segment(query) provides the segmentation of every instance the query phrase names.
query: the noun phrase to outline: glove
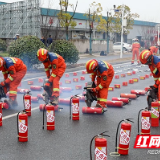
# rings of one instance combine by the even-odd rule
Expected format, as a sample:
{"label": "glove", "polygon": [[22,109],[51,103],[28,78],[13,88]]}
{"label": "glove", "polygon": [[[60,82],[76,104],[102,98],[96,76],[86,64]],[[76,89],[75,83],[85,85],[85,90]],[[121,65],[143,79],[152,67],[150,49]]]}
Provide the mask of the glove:
{"label": "glove", "polygon": [[[154,84],[152,87],[154,89],[154,88],[158,88],[158,85],[157,84]],[[150,86],[151,87],[151,86]]]}
{"label": "glove", "polygon": [[4,81],[3,80],[0,84],[3,88],[5,85],[6,85]]}
{"label": "glove", "polygon": [[96,88],[92,88],[91,91],[93,92],[97,92]]}

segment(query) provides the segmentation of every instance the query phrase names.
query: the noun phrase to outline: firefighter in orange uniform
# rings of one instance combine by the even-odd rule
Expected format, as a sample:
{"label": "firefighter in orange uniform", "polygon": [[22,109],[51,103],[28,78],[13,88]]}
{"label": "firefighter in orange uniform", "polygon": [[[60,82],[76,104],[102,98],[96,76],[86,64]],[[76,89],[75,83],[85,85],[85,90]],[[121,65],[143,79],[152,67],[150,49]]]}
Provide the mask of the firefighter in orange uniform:
{"label": "firefighter in orange uniform", "polygon": [[[7,104],[8,102],[9,107],[14,107],[18,106],[17,99],[16,101],[17,93],[17,88],[21,81],[25,75],[27,71],[27,67],[26,66],[21,59],[12,57],[0,57],[0,69],[2,72],[4,77],[4,81],[1,82],[0,85],[3,86],[5,92],[6,94],[9,88],[9,100],[4,100]],[[9,75],[11,76],[8,76]]]}
{"label": "firefighter in orange uniform", "polygon": [[153,55],[157,55],[157,50],[158,52],[159,47],[155,46],[151,46],[150,49],[153,53]]}
{"label": "firefighter in orange uniform", "polygon": [[160,58],[152,54],[154,53],[150,50],[143,50],[141,53],[139,58],[140,58],[141,63],[149,66],[150,70],[152,73],[154,78],[155,84],[153,86],[155,89],[158,88],[158,100],[160,104]]}
{"label": "firefighter in orange uniform", "polygon": [[114,70],[111,64],[108,63],[104,61],[98,61],[94,59],[90,60],[86,63],[86,69],[87,73],[91,73],[92,77],[91,79],[93,83],[94,82],[96,77],[97,77],[97,86],[96,88],[92,88],[92,91],[97,93],[97,102],[96,107],[98,107],[107,108],[106,103],[107,105],[108,90],[109,86],[112,81],[114,74]]}
{"label": "firefighter in orange uniform", "polygon": [[[51,102],[53,105],[57,105],[58,104],[59,96],[59,83],[60,79],[63,75],[65,71],[66,67],[65,60],[61,56],[57,54],[52,52],[48,52],[48,50],[42,48],[37,51],[37,56],[40,62],[41,61],[43,63],[48,80],[44,87],[45,91],[49,90],[52,85],[52,94],[50,98]],[[50,70],[51,68],[51,72],[50,74]]]}
{"label": "firefighter in orange uniform", "polygon": [[139,61],[139,55],[140,43],[138,41],[140,40],[136,39],[134,43],[132,45],[132,59],[131,64],[134,64],[135,56],[136,54],[137,59],[137,63],[140,64]]}

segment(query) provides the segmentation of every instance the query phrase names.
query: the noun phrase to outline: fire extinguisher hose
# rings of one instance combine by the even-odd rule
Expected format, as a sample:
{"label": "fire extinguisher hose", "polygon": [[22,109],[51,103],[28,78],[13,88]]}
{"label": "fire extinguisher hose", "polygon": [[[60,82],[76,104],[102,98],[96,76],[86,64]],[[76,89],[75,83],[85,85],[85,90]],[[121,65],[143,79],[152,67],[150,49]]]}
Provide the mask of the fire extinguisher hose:
{"label": "fire extinguisher hose", "polygon": [[141,109],[138,114],[138,135],[140,135],[139,130],[140,125],[139,124],[140,115],[141,111],[145,110],[143,109]]}
{"label": "fire extinguisher hose", "polygon": [[44,131],[44,118],[45,108],[47,104],[45,104],[43,108],[43,124],[42,128]]}
{"label": "fire extinguisher hose", "polygon": [[96,135],[91,139],[90,144],[90,160],[92,160],[92,143],[95,138],[100,136],[104,136],[111,137],[109,135],[103,134],[109,131],[105,131],[103,132],[98,135]]}

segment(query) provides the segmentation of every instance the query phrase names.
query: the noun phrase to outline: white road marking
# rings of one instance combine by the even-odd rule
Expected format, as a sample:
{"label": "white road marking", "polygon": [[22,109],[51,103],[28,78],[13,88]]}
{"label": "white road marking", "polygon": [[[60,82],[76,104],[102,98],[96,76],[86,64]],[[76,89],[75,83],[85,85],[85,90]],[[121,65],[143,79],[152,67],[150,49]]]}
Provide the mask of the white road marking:
{"label": "white road marking", "polygon": [[[2,119],[5,120],[5,119],[8,119],[17,116],[17,113],[12,114],[4,117]],[[22,80],[23,83],[24,81],[33,80],[33,79],[37,79],[37,78],[45,78],[47,76],[35,77],[35,78],[29,78],[29,79]],[[123,64],[116,64],[111,66],[119,66],[119,65],[121,66],[126,64],[131,64],[129,62],[128,63],[123,63]],[[35,107],[35,108],[31,109],[33,111],[39,109],[39,107]],[[85,69],[77,71],[76,72],[80,72],[83,71]],[[73,73],[73,72],[66,72],[66,73]],[[75,71],[74,71],[75,72]]]}

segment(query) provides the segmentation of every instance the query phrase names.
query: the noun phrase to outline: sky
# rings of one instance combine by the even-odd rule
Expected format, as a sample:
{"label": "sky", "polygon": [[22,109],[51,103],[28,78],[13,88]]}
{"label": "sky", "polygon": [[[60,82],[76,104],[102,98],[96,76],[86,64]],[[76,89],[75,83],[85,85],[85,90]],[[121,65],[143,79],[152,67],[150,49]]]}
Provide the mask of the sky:
{"label": "sky", "polygon": [[[129,6],[131,10],[131,13],[137,13],[141,16],[136,20],[140,20],[147,21],[156,22],[160,23],[160,0],[74,0],[69,0],[69,3],[76,5],[76,2],[78,1],[78,4],[76,12],[84,13],[89,9],[89,5],[94,1],[97,3],[101,3],[103,10],[102,14],[103,14],[105,17],[108,10],[109,12],[112,8],[113,10],[113,5],[114,5],[118,6],[123,4]],[[55,9],[59,9],[59,0],[41,0],[41,7],[49,8],[47,7],[50,6]],[[18,1],[20,0],[3,0],[1,1],[10,3]],[[69,11],[72,11],[70,8]]]}

